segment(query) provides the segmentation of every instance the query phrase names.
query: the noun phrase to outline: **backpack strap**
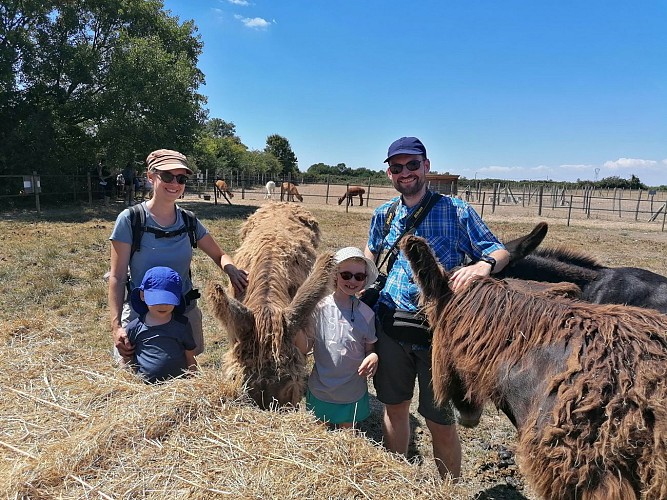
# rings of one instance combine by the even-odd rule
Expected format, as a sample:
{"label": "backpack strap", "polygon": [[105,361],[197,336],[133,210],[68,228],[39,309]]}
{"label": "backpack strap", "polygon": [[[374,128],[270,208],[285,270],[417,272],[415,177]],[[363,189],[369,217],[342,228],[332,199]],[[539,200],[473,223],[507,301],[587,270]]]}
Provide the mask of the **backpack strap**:
{"label": "backpack strap", "polygon": [[130,217],[132,233],[131,255],[130,259],[135,252],[140,250],[141,239],[146,225],[146,215],[142,204],[137,204],[130,207]]}
{"label": "backpack strap", "polygon": [[175,231],[164,231],[159,229],[146,226],[146,214],[142,204],[130,206],[130,217],[132,232],[131,257],[136,251],[140,251],[142,237],[144,232],[150,232],[156,235],[156,238],[169,237],[177,236],[187,231],[192,248],[197,248],[196,231],[196,217],[192,211],[183,209],[177,205],[176,208],[180,211],[185,227]]}
{"label": "backpack strap", "polygon": [[177,207],[180,211],[185,224],[190,240],[192,248],[197,248],[196,229],[197,225],[196,223],[197,219],[193,212],[182,208],[178,206]]}

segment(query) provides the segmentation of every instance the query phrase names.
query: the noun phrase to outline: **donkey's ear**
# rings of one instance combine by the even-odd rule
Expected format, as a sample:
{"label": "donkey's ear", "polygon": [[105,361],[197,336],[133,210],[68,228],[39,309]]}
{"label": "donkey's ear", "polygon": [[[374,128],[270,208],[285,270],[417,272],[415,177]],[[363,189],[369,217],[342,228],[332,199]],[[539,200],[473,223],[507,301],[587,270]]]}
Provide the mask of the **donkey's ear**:
{"label": "donkey's ear", "polygon": [[504,244],[504,245],[510,254],[510,262],[514,262],[523,258],[533,252],[541,243],[547,234],[548,228],[548,224],[545,222],[539,222],[529,234],[513,240]]}
{"label": "donkey's ear", "polygon": [[323,299],[330,291],[333,284],[334,272],[336,268],[336,263],[332,253],[319,255],[312,270],[305,282],[301,285],[291,303],[285,310],[285,318],[288,325],[289,335],[292,336],[299,330],[303,329],[307,324],[311,315],[319,301]]}
{"label": "donkey's ear", "polygon": [[207,295],[210,302],[211,308],[214,314],[226,331],[230,342],[244,341],[244,339],[254,331],[254,315],[246,306],[237,300],[227,295],[222,285],[218,284],[208,286]]}
{"label": "donkey's ear", "polygon": [[451,291],[448,286],[449,278],[440,265],[427,242],[422,238],[411,235],[408,235],[400,244],[401,249],[406,256],[412,268],[417,284],[420,286],[422,294],[426,300],[430,300],[435,299]]}

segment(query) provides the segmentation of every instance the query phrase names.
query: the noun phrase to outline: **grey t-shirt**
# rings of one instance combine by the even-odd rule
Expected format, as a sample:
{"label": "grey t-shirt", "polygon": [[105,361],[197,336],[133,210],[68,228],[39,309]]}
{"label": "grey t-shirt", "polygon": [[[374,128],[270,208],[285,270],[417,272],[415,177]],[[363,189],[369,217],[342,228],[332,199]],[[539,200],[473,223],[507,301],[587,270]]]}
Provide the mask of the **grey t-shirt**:
{"label": "grey t-shirt", "polygon": [[135,348],[134,358],[137,368],[137,373],[151,383],[164,380],[182,375],[188,367],[185,355],[185,350],[194,350],[196,346],[190,326],[186,317],[182,316],[174,316],[171,321],[165,324],[156,326],[148,326],[143,322],[144,317],[135,319],[127,325],[127,331],[128,339]]}
{"label": "grey t-shirt", "polygon": [[[365,356],[365,344],[377,342],[374,313],[366,304],[355,298],[353,311],[347,308],[341,309],[336,305],[333,294],[324,298],[318,305],[316,311],[316,333],[313,351],[314,359],[314,367],[308,382],[309,389],[316,398],[326,402],[347,404],[358,401],[367,392],[367,380],[356,373]],[[352,323],[352,313],[355,319]]]}
{"label": "grey t-shirt", "polygon": [[[156,266],[165,266],[173,269],[181,276],[183,293],[189,292],[193,287],[189,273],[193,251],[187,231],[177,236],[157,238],[155,234],[148,232],[143,232],[139,251],[135,252],[130,261],[130,289],[134,289],[140,285],[146,270]],[[132,231],[130,217],[130,209],[125,209],[117,217],[110,239],[116,241],[132,244]],[[177,216],[175,223],[170,226],[160,226],[153,218],[143,202],[140,206],[146,211],[146,226],[161,229],[165,231],[176,231],[185,226],[180,210],[176,210]],[[197,218],[195,234],[198,241],[206,235],[208,231]]]}

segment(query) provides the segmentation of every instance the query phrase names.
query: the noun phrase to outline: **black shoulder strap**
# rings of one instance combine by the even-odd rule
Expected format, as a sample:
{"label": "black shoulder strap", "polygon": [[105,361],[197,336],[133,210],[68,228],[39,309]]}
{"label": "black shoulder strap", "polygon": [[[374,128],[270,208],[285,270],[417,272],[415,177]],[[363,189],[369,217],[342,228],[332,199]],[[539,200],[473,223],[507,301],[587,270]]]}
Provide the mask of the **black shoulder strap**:
{"label": "black shoulder strap", "polygon": [[400,197],[394,201],[388,209],[386,213],[385,223],[383,229],[383,240],[389,234],[391,225],[395,215],[397,207],[400,202]]}
{"label": "black shoulder strap", "polygon": [[[414,231],[419,225],[437,202],[442,198],[441,194],[428,191],[420,205],[411,215],[407,222],[404,230],[389,249],[381,263],[376,267],[381,268],[385,261],[388,261],[387,272],[388,273],[392,266],[399,252],[397,247],[400,241],[405,234],[414,232]],[[378,261],[381,253],[380,250],[376,259]],[[394,214],[392,212],[392,220]],[[392,205],[389,210],[394,206]]]}
{"label": "black shoulder strap", "polygon": [[190,240],[191,245],[193,248],[197,248],[196,229],[196,217],[193,212],[182,208],[177,206],[180,211],[186,227]]}
{"label": "black shoulder strap", "polygon": [[144,232],[148,231],[156,234],[156,238],[176,236],[187,231],[192,248],[197,248],[196,231],[196,217],[193,212],[181,208],[177,206],[177,208],[181,213],[185,227],[173,232],[168,232],[158,229],[146,227],[146,215],[142,204],[130,206],[130,217],[132,232],[131,257],[136,251],[140,251],[142,237]]}
{"label": "black shoulder strap", "polygon": [[140,249],[141,240],[146,223],[146,216],[142,204],[137,204],[130,207],[130,217],[132,233],[131,256]]}

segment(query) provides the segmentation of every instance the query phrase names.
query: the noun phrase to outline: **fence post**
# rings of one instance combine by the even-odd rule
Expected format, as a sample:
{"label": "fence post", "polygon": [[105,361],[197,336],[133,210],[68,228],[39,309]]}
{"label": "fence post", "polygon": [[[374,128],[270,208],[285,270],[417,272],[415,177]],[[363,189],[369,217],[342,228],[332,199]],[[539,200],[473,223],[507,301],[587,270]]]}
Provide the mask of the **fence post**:
{"label": "fence post", "polygon": [[494,183],[493,186],[492,205],[492,213],[495,213],[496,199],[496,190],[498,185],[499,187],[499,184]]}
{"label": "fence post", "polygon": [[543,196],[544,187],[542,184],[539,188],[538,195],[538,216],[542,216]]}
{"label": "fence post", "polygon": [[638,215],[640,206],[642,191],[640,188],[638,192],[638,197],[636,209],[635,214],[635,221],[639,220],[638,219]]}
{"label": "fence post", "polygon": [[486,198],[486,194],[484,191],[482,194],[482,202],[481,207],[480,218],[483,218],[485,203]]}
{"label": "fence post", "polygon": [[32,182],[33,190],[35,197],[36,208],[38,215],[41,215],[41,210],[40,203],[39,192],[41,188],[41,182],[38,184],[39,177],[36,171],[32,171]]}
{"label": "fence post", "polygon": [[371,187],[371,178],[369,175],[368,182],[368,186],[366,200],[366,205],[368,208],[369,204]]}
{"label": "fence post", "polygon": [[331,176],[327,175],[326,188],[326,193],[325,204],[328,204],[329,193],[330,187],[330,177]]}
{"label": "fence post", "polygon": [[90,172],[87,172],[86,177],[87,175],[87,182],[88,198],[88,202],[91,206],[92,204],[92,189],[91,176]]}
{"label": "fence post", "polygon": [[346,194],[349,193],[350,186],[349,181],[346,186],[346,191],[344,195],[345,196],[346,206],[346,213],[349,213],[350,197]]}
{"label": "fence post", "polygon": [[573,199],[573,195],[570,195],[570,202],[568,210],[567,226],[569,227],[570,225],[570,221],[572,209]]}

